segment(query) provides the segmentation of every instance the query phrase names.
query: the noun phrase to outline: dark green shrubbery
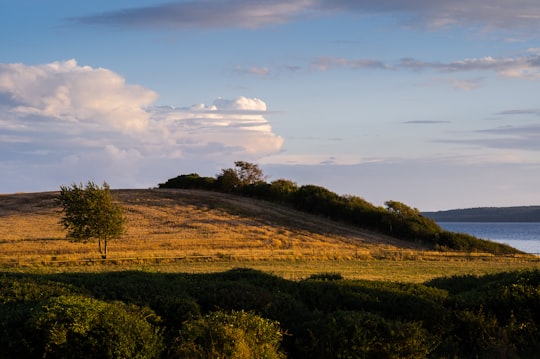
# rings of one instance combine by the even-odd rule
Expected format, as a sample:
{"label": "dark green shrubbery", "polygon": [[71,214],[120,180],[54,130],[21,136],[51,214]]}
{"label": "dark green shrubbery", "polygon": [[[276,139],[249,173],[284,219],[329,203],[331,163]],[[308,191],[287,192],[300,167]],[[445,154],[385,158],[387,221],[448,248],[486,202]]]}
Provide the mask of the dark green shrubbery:
{"label": "dark green shrubbery", "polygon": [[222,273],[189,275],[135,272],[88,273],[43,275],[7,274],[0,276],[0,358],[139,357],[213,357],[280,358],[285,352],[289,358],[495,358],[535,358],[540,348],[540,271],[516,272],[482,276],[463,276],[433,280],[425,284],[410,284],[340,279],[337,273],[316,275],[308,279],[295,282],[251,270],[241,269]]}
{"label": "dark green shrubbery", "polygon": [[176,177],[168,180],[168,181],[159,185],[160,188],[173,188],[194,189],[213,190],[216,186],[216,179],[209,177],[202,177],[195,173],[191,173],[193,174],[181,175]]}
{"label": "dark green shrubbery", "polygon": [[35,347],[39,353],[43,353],[43,357],[52,358],[159,358],[163,349],[162,337],[157,326],[158,320],[152,310],[124,304],[120,302],[109,303],[90,298],[79,296],[63,296],[51,298],[42,305],[27,323],[29,327],[33,328],[36,339]]}
{"label": "dark green shrubbery", "polygon": [[375,359],[384,358],[426,358],[430,352],[431,346],[429,335],[420,322],[405,322],[386,319],[376,314],[359,311],[337,311],[322,315],[305,325],[305,333],[298,345],[302,353],[302,357],[317,358],[371,358]]}
{"label": "dark green shrubbery", "polygon": [[42,302],[31,301],[5,304],[0,307],[0,318],[2,323],[0,340],[3,350],[3,357],[14,358],[159,358],[163,349],[163,340],[159,324],[159,319],[152,310],[117,302],[109,303],[78,295],[50,297]]}
{"label": "dark green shrubbery", "polygon": [[419,210],[396,201],[389,201],[385,203],[386,207],[378,207],[357,196],[341,196],[323,187],[314,185],[304,185],[299,187],[296,183],[283,179],[279,179],[270,183],[265,182],[265,177],[257,165],[241,161],[237,161],[235,168],[224,169],[216,178],[201,177],[197,174],[181,175],[159,184],[159,188],[175,188],[211,190],[242,195],[286,205],[302,211],[322,216],[363,228],[375,231],[408,241],[417,242],[438,250],[452,250],[474,252],[487,252],[497,254],[513,254],[521,252],[509,246],[491,241],[482,240],[469,235],[444,231],[437,223],[421,214]]}

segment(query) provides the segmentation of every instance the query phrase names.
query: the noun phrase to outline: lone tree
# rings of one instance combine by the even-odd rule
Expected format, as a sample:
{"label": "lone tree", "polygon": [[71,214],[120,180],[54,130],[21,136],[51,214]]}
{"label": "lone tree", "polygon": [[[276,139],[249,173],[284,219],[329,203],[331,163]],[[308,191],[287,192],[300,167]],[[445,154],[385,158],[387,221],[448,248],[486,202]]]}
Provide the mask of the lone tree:
{"label": "lone tree", "polygon": [[85,242],[97,239],[99,251],[103,259],[106,259],[107,253],[107,244],[108,240],[120,237],[124,232],[125,219],[123,216],[121,206],[113,201],[109,186],[105,181],[102,188],[94,183],[89,181],[86,186],[74,184],[70,186],[60,186],[61,190],[57,200],[62,209],[63,216],[60,222],[68,231],[67,235],[67,239],[78,242]]}

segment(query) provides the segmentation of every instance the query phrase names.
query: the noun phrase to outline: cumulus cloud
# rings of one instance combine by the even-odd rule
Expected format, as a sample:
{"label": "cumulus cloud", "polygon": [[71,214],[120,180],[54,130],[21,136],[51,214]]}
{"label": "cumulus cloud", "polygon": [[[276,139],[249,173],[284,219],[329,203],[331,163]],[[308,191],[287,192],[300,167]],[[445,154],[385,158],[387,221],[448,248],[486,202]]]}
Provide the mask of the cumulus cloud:
{"label": "cumulus cloud", "polygon": [[273,133],[270,123],[265,117],[268,113],[266,102],[257,98],[239,97],[235,99],[218,98],[211,104],[199,104],[187,107],[152,106],[157,94],[140,86],[127,84],[121,76],[109,70],[78,65],[75,60],[41,65],[0,64],[0,168],[4,168],[3,176],[19,176],[18,186],[33,180],[39,175],[40,182],[46,180],[55,183],[54,188],[65,182],[82,181],[99,176],[121,186],[128,185],[137,178],[139,182],[155,184],[180,170],[182,164],[193,163],[192,167],[203,162],[216,165],[240,159],[251,160],[279,152],[284,139]]}
{"label": "cumulus cloud", "polygon": [[83,24],[105,24],[118,26],[180,29],[199,28],[253,28],[289,22],[298,19],[316,16],[320,17],[329,16],[336,13],[376,14],[393,17],[414,26],[423,26],[431,28],[438,28],[452,26],[474,26],[484,28],[512,29],[521,28],[539,28],[540,4],[535,0],[478,0],[474,1],[464,0],[444,1],[422,0],[381,0],[375,1],[367,0],[204,0],[202,1],[176,1],[150,6],[129,8],[72,19]]}
{"label": "cumulus cloud", "polygon": [[257,155],[261,156],[278,152],[284,140],[272,132],[271,126],[264,116],[267,110],[265,101],[255,98],[240,97],[233,100],[218,98],[210,105],[200,104],[185,108],[161,107],[152,109],[153,117],[156,122],[156,126],[165,134],[164,139],[169,143],[168,147],[176,151],[180,150],[186,153],[194,153],[207,155],[211,154],[225,156]]}
{"label": "cumulus cloud", "polygon": [[28,126],[28,119],[39,122],[45,122],[53,120],[62,123],[94,124],[114,128],[121,131],[144,131],[148,125],[149,115],[143,108],[153,103],[157,96],[154,92],[139,86],[126,84],[122,77],[109,70],[101,68],[94,69],[88,66],[79,66],[75,60],[62,61],[43,65],[31,66],[23,64],[0,64],[0,105],[9,116],[20,120],[10,125]]}

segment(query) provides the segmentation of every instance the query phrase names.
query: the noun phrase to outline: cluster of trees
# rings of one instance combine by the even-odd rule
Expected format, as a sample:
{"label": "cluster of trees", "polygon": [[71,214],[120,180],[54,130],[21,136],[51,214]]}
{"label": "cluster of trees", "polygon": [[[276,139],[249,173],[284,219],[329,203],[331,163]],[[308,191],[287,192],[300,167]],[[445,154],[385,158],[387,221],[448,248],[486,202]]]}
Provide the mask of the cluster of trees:
{"label": "cluster of trees", "polygon": [[1,358],[319,358],[534,358],[540,349],[540,271],[503,273],[478,277],[468,276],[437,279],[423,284],[407,284],[387,282],[345,280],[338,274],[320,274],[301,281],[291,281],[252,270],[238,269],[222,273],[206,274],[185,274],[134,272],[38,274],[3,273],[0,277],[0,343]]}
{"label": "cluster of trees", "polygon": [[262,171],[258,165],[242,161],[237,161],[234,168],[224,169],[215,177],[202,177],[195,173],[178,176],[160,184],[158,188],[175,188],[209,190],[238,194],[287,205],[303,211],[323,216],[367,229],[382,233],[405,240],[422,243],[435,249],[444,250],[473,251],[489,252],[497,254],[514,254],[520,252],[507,245],[479,239],[469,235],[451,232],[444,230],[434,221],[422,215],[419,210],[396,201],[387,201],[384,207],[376,206],[357,196],[345,195],[339,195],[321,186],[311,185],[298,186],[295,182],[284,179],[279,179],[268,183]]}

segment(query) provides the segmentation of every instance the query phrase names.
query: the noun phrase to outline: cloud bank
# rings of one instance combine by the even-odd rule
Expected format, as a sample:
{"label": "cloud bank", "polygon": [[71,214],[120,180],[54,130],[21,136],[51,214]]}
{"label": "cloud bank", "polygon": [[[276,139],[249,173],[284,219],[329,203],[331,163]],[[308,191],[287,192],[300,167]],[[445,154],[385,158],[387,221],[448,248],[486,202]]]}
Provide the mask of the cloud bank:
{"label": "cloud bank", "polygon": [[122,186],[155,184],[181,171],[183,167],[199,168],[202,161],[209,167],[232,163],[236,159],[253,160],[279,152],[284,139],[273,133],[270,123],[264,116],[268,114],[266,104],[262,99],[241,97],[234,99],[217,98],[211,105],[199,104],[187,107],[153,106],[158,94],[141,86],[127,84],[121,76],[107,69],[79,66],[75,60],[41,65],[0,64],[0,170],[8,187],[10,183],[23,191],[33,187],[40,181],[50,181],[52,190],[62,183],[92,179],[111,181],[112,185]]}
{"label": "cloud bank", "polygon": [[203,0],[201,1],[177,1],[143,7],[135,7],[81,17],[71,20],[85,24],[102,24],[138,28],[142,27],[153,28],[185,29],[202,28],[256,28],[289,22],[300,19],[329,16],[335,14],[381,15],[394,17],[412,26],[422,26],[434,29],[451,26],[470,26],[495,29],[539,28],[540,4],[535,0],[478,0],[474,1],[462,0],[444,1],[422,0],[306,0]]}

